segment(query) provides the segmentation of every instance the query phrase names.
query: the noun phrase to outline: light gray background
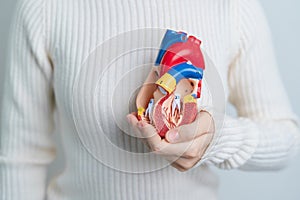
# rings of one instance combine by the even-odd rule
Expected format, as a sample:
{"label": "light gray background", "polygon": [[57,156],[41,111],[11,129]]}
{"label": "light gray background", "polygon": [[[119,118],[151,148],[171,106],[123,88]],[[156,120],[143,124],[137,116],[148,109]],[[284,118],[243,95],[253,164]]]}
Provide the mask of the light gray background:
{"label": "light gray background", "polygon": [[[275,0],[260,0],[265,10],[273,35],[274,44],[283,80],[293,107],[296,113],[300,116],[300,106],[296,103],[300,103],[300,80],[299,76],[300,70],[299,62],[300,32],[300,0],[287,0],[283,1]],[[250,200],[254,199],[259,200],[280,200],[284,199],[291,200],[300,200],[300,156],[298,156],[290,164],[288,168],[281,171],[269,172],[241,172],[236,170],[228,171],[214,169],[220,176],[220,200]],[[3,75],[2,69],[5,62],[5,57],[7,46],[7,41],[9,30],[9,26],[13,10],[16,0],[0,0],[0,75]],[[63,161],[61,153],[51,168],[50,174],[54,173]],[[4,95],[2,93],[0,87],[0,95]]]}

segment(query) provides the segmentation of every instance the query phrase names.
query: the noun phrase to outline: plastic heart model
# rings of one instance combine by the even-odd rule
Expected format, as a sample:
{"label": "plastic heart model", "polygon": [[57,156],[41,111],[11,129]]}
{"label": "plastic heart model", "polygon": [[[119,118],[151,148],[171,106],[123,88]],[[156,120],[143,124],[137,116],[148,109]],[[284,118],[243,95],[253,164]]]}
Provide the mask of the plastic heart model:
{"label": "plastic heart model", "polygon": [[137,95],[136,104],[138,111],[138,119],[147,121],[149,123],[155,126],[160,136],[164,138],[167,131],[178,126],[190,123],[194,121],[198,113],[197,104],[197,99],[199,99],[201,94],[201,86],[205,65],[203,55],[200,48],[201,41],[193,36],[187,37],[187,33],[167,30],[162,41],[158,55],[155,64],[151,70],[144,84]]}

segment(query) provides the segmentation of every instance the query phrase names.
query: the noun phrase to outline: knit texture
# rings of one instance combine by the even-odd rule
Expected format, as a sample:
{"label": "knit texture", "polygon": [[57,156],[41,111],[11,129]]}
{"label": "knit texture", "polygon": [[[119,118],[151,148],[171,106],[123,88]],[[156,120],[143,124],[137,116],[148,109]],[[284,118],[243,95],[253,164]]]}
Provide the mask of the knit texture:
{"label": "knit texture", "polygon": [[[283,168],[299,147],[299,125],[288,101],[277,67],[268,26],[261,7],[257,1],[237,0],[166,0],[162,1],[154,0],[63,0],[19,0],[11,29],[10,46],[5,73],[3,101],[1,107],[0,136],[0,200],[64,200],[68,199],[77,200],[121,199],[136,200],[217,199],[218,178],[209,170],[209,164],[223,169],[260,170],[273,170]],[[112,37],[126,32],[145,28],[155,28],[183,30],[203,40],[202,47],[214,63],[221,77],[225,89],[226,99],[236,107],[239,117],[225,116],[223,126],[217,131],[202,160],[192,169],[183,173],[178,171],[171,166],[145,173],[131,173],[114,169],[105,162],[99,162],[97,156],[102,153],[113,167],[121,164],[130,169],[142,170],[151,167],[159,167],[163,161],[156,157],[141,162],[136,161],[131,157],[124,157],[123,154],[112,153],[112,146],[101,144],[100,139],[90,137],[89,133],[96,130],[95,118],[99,117],[103,131],[113,144],[131,152],[146,152],[147,149],[140,140],[123,134],[113,120],[109,95],[116,80],[120,80],[126,69],[111,67],[104,77],[106,81],[98,94],[100,110],[96,115],[89,97],[80,93],[92,90],[84,85],[93,85],[94,77],[93,71],[89,71],[88,76],[83,76],[81,72],[83,64],[100,44]],[[64,169],[46,185],[47,165],[55,159],[55,145],[51,138],[55,126],[61,136],[66,160]],[[122,65],[136,66],[145,62],[154,62],[156,54],[145,52],[144,56],[131,55],[122,61]],[[122,100],[129,86],[126,81],[120,85],[113,101],[116,107],[122,104]],[[138,87],[150,68],[144,68],[141,73],[130,76],[130,84]],[[155,36],[142,39],[142,42],[159,45],[159,40]],[[139,40],[129,36],[129,40],[125,40],[117,46],[121,48],[132,45],[131,40]],[[86,101],[73,104],[75,95],[86,98]],[[79,79],[84,81],[80,82],[81,90],[77,91],[75,87]],[[108,47],[106,54],[119,50]],[[59,123],[53,123],[56,116]],[[77,127],[88,127],[83,130]]]}

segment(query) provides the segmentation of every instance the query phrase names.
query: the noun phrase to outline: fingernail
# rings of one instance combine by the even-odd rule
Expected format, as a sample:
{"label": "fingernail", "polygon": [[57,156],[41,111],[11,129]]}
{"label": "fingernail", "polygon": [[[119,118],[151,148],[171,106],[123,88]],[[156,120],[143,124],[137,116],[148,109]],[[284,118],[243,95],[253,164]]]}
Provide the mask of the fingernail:
{"label": "fingernail", "polygon": [[141,120],[138,124],[138,128],[143,128],[144,125],[143,124]]}
{"label": "fingernail", "polygon": [[171,131],[168,136],[169,136],[169,140],[172,142],[174,142],[179,139],[179,134],[177,130],[173,130],[175,131]]}
{"label": "fingernail", "polygon": [[130,115],[127,115],[126,118],[127,118],[127,122],[130,123],[131,123],[131,120]]}

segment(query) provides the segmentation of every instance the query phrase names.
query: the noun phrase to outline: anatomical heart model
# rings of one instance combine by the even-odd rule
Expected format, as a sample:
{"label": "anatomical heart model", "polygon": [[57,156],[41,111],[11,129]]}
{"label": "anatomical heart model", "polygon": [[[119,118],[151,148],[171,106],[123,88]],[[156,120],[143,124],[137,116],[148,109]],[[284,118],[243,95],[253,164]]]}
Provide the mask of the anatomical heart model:
{"label": "anatomical heart model", "polygon": [[146,121],[154,126],[161,137],[164,138],[167,131],[178,126],[190,123],[194,121],[198,113],[197,104],[197,99],[199,99],[201,94],[201,88],[203,73],[205,66],[203,55],[200,48],[201,41],[192,35],[188,37],[186,33],[167,30],[161,43],[160,49],[154,66],[151,70],[145,82],[137,95],[136,104],[138,111],[138,119]]}

